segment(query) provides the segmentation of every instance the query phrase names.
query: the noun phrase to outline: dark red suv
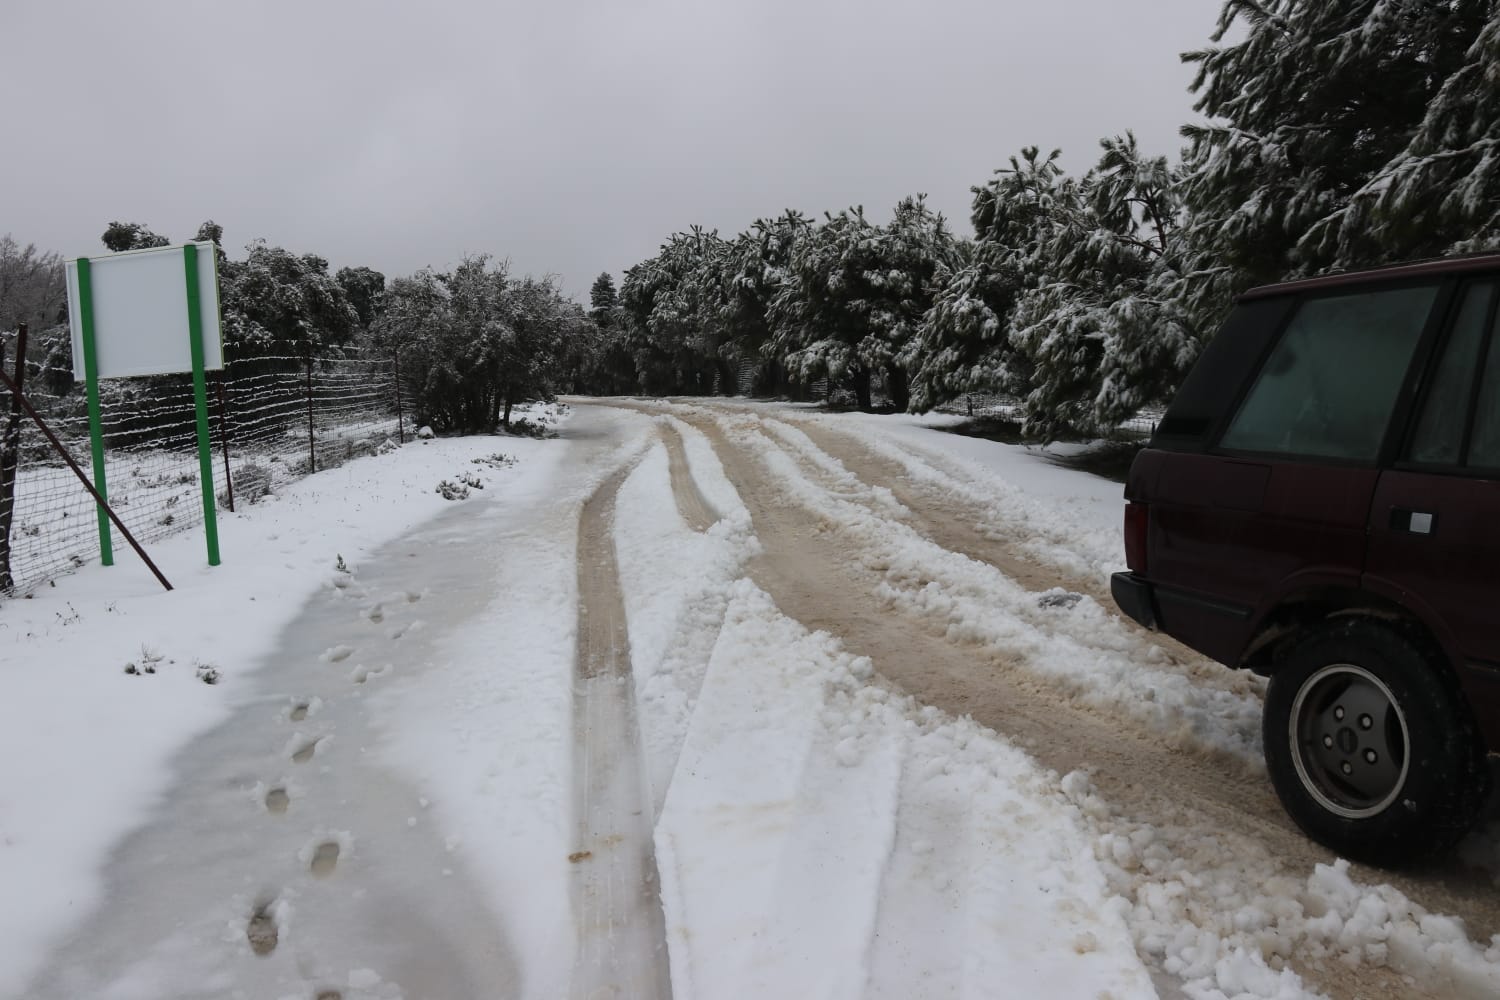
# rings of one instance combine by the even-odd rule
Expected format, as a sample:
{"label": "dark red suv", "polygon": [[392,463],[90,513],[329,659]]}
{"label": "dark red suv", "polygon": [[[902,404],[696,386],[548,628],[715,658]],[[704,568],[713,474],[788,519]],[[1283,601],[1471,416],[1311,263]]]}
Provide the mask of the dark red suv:
{"label": "dark red suv", "polygon": [[1287,811],[1309,835],[1348,856],[1378,864],[1399,864],[1448,850],[1475,821],[1488,788],[1487,752],[1500,751],[1500,265],[1499,254],[1336,275],[1254,289],[1241,297],[1221,332],[1210,342],[1132,467],[1126,488],[1125,537],[1129,571],[1112,578],[1112,594],[1122,611],[1227,665],[1270,676],[1262,731],[1269,774]]}

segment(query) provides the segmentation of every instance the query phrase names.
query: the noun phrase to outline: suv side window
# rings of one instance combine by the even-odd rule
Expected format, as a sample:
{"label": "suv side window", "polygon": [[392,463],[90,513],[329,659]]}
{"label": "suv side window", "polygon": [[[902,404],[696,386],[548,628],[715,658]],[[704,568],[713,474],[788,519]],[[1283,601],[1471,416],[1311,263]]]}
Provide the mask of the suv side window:
{"label": "suv side window", "polygon": [[1468,417],[1474,382],[1494,288],[1494,282],[1469,284],[1464,290],[1457,316],[1449,333],[1434,373],[1424,393],[1425,397],[1407,456],[1410,461],[1454,466],[1460,462],[1464,427]]}
{"label": "suv side window", "polygon": [[1392,289],[1319,296],[1302,302],[1265,364],[1219,444],[1226,449],[1307,457],[1372,461],[1377,458],[1396,398],[1435,299],[1436,283]]}
{"label": "suv side window", "polygon": [[1495,342],[1500,334],[1500,316],[1491,304],[1491,329],[1473,421],[1466,464],[1472,467],[1487,469],[1500,469],[1500,343]]}

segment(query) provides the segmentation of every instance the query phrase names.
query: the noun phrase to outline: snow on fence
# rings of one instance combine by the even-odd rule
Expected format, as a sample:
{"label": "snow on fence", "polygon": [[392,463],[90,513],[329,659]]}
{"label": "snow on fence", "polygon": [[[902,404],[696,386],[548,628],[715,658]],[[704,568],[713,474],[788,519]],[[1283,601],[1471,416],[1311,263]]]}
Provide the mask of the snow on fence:
{"label": "snow on fence", "polygon": [[[403,420],[393,361],[341,350],[339,358],[261,357],[230,358],[223,372],[209,373],[208,397],[213,456],[214,491],[221,509],[257,502],[283,483],[395,443]],[[126,526],[143,544],[202,524],[194,401],[190,374],[100,381],[108,501]],[[25,594],[100,557],[94,501],[28,418],[21,422],[8,569],[0,563],[0,598]],[[31,360],[27,365],[23,393],[86,472],[91,467],[88,420],[83,385],[74,386],[71,370],[49,369]],[[7,372],[13,371],[14,335],[0,336]],[[8,411],[6,394],[0,389],[0,411]]]}

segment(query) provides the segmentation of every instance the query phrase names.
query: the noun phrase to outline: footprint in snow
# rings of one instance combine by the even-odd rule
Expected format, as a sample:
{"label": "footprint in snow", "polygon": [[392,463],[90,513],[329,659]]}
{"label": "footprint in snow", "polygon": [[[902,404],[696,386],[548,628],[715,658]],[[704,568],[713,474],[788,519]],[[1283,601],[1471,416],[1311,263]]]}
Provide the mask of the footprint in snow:
{"label": "footprint in snow", "polygon": [[420,620],[415,620],[394,630],[390,634],[391,640],[399,640],[409,633],[422,627],[424,623]]}
{"label": "footprint in snow", "polygon": [[335,663],[340,662],[346,659],[355,651],[354,647],[342,644],[339,644],[328,649],[319,656],[321,660],[328,663]]}
{"label": "footprint in snow", "polygon": [[294,722],[306,720],[310,707],[309,703],[303,702],[295,705],[289,714],[289,720]]}
{"label": "footprint in snow", "polygon": [[286,789],[281,787],[275,787],[268,791],[265,798],[265,805],[268,811],[274,814],[284,814],[289,806],[289,795]]}
{"label": "footprint in snow", "polygon": [[314,876],[322,878],[331,875],[336,867],[341,848],[337,842],[329,841],[320,844],[316,847],[309,865],[309,870]]}
{"label": "footprint in snow", "polygon": [[291,755],[292,762],[300,764],[305,763],[312,758],[319,743],[323,740],[323,736],[312,740]]}
{"label": "footprint in snow", "polygon": [[410,590],[405,592],[405,596],[408,603],[416,603],[423,599],[423,592]]}
{"label": "footprint in snow", "polygon": [[270,911],[274,900],[265,900],[257,905],[247,925],[246,935],[253,952],[258,956],[268,956],[278,945],[279,933],[274,917]]}
{"label": "footprint in snow", "polygon": [[390,664],[374,669],[357,666],[350,676],[350,679],[357,684],[364,684],[368,679],[380,677],[387,673],[391,668]]}
{"label": "footprint in snow", "polygon": [[384,621],[385,616],[383,604],[378,603],[364,613],[364,617],[368,619],[371,623],[378,624]]}

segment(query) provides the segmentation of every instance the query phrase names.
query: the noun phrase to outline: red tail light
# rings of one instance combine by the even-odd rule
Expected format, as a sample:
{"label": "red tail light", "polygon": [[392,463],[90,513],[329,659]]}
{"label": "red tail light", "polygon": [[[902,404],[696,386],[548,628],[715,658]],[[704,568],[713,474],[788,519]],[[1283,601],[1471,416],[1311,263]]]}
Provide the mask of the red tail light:
{"label": "red tail light", "polygon": [[1147,541],[1149,521],[1149,505],[1141,503],[1129,502],[1125,505],[1124,520],[1124,540],[1127,566],[1134,573],[1144,574],[1147,570]]}

